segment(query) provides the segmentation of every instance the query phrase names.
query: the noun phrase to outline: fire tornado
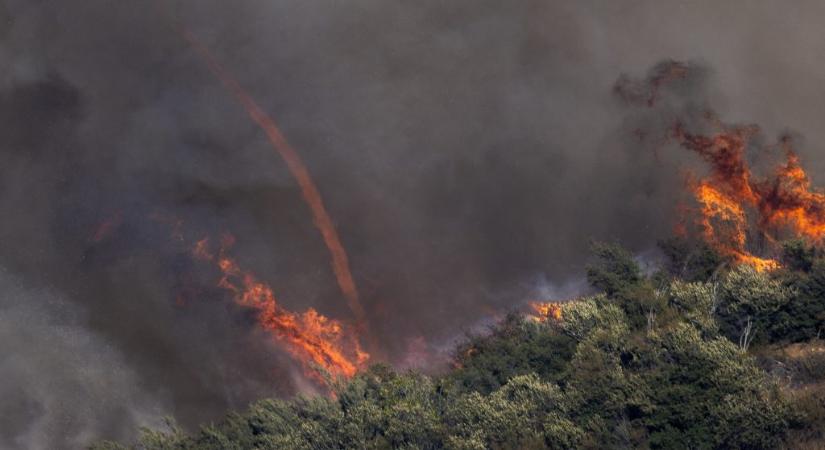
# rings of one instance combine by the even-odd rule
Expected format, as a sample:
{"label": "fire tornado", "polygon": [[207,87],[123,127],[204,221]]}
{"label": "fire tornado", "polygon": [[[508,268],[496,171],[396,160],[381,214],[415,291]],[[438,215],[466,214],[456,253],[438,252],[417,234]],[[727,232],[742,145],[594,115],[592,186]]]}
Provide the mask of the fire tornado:
{"label": "fire tornado", "polygon": [[325,207],[322,197],[306,166],[297,152],[289,143],[275,122],[257,103],[232,75],[197,38],[192,32],[180,23],[175,21],[177,30],[189,45],[205,62],[212,73],[245,109],[251,120],[263,130],[272,146],[282,158],[301,189],[301,193],[313,216],[315,226],[318,228],[330,253],[332,266],[337,282],[356,320],[359,329],[365,331],[367,325],[365,311],[359,300],[359,295],[350,268],[348,256],[339,236],[332,219]]}

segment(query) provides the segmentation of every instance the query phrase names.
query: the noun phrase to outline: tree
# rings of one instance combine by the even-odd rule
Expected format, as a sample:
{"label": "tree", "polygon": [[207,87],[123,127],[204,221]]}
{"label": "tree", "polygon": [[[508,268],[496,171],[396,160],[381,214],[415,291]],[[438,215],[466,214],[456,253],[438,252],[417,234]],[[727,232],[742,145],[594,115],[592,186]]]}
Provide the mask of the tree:
{"label": "tree", "polygon": [[658,246],[666,257],[665,269],[674,277],[689,282],[710,280],[713,275],[725,262],[724,258],[703,241],[688,240],[684,238],[675,237],[665,240],[659,241]]}
{"label": "tree", "polygon": [[771,342],[802,342],[813,338],[825,336],[825,281],[825,259],[817,258],[812,262],[811,266],[807,272],[796,271],[780,274],[779,281],[794,292],[793,298],[779,309],[770,322],[769,332]]}
{"label": "tree", "polygon": [[455,360],[457,369],[446,377],[467,391],[476,391],[486,394],[498,389],[515,376],[533,373],[538,374],[542,379],[557,380],[562,378],[567,369],[575,347],[575,341],[568,335],[552,332],[553,324],[542,324],[527,320],[516,314],[510,314],[500,323],[491,329],[489,335],[471,336],[455,350]]}
{"label": "tree", "polygon": [[[563,303],[560,319],[540,323],[512,313],[483,335],[470,336],[455,351],[455,370],[432,378],[416,372],[398,373],[388,366],[377,365],[333,386],[333,395],[260,400],[244,412],[230,414],[225,420],[188,435],[171,425],[168,432],[148,431],[135,448],[169,450],[256,449],[408,449],[615,449],[638,448],[665,449],[779,449],[792,426],[814,428],[823,421],[815,409],[820,396],[803,397],[804,421],[794,414],[774,381],[745,350],[753,334],[742,334],[742,324],[749,324],[762,340],[773,339],[780,328],[808,333],[825,296],[825,261],[816,258],[808,271],[793,271],[772,275],[737,266],[716,282],[687,282],[676,280],[655,290],[628,253],[615,245],[597,247],[598,262],[587,271],[592,284],[606,289],[604,293]],[[784,323],[781,318],[801,305],[807,308],[802,321]],[[100,450],[124,449],[114,443],[101,443]],[[645,320],[655,311],[656,321]]]}
{"label": "tree", "polygon": [[787,305],[796,294],[795,290],[772,278],[767,273],[759,272],[747,265],[740,265],[727,274],[720,287],[720,302],[716,312],[718,317],[721,330],[728,338],[735,342],[740,342],[741,346],[746,350],[751,340],[762,343],[771,341],[771,328],[779,311]]}
{"label": "tree", "polygon": [[640,267],[633,258],[632,254],[617,244],[594,242],[591,246],[591,250],[596,258],[595,262],[587,266],[587,280],[594,287],[605,292],[609,296],[614,296],[641,282],[643,278]]}
{"label": "tree", "polygon": [[461,396],[456,402],[451,402],[445,414],[446,427],[451,431],[446,443],[446,448],[457,449],[511,449],[540,448],[563,449],[574,448],[583,436],[583,432],[572,422],[565,418],[570,408],[564,395],[557,386],[540,380],[535,374],[514,377],[504,386],[487,396],[475,392]]}
{"label": "tree", "polygon": [[810,245],[803,239],[795,239],[784,242],[782,247],[783,251],[782,257],[785,266],[792,270],[808,272],[812,269],[814,263],[818,256],[819,252],[815,246]]}
{"label": "tree", "polygon": [[715,319],[715,313],[718,307],[719,298],[718,285],[714,284],[695,282],[687,283],[677,280],[671,284],[668,292],[669,298],[669,306],[677,310],[685,320],[692,324],[706,336],[715,336],[718,331],[718,325]]}

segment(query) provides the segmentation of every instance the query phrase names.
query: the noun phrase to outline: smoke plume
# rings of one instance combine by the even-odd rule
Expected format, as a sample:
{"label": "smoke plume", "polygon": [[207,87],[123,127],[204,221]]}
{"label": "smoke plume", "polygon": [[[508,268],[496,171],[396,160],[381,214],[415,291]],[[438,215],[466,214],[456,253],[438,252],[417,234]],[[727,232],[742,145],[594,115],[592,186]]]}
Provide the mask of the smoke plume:
{"label": "smoke plume", "polygon": [[[200,40],[277,123],[310,171],[346,250],[373,339],[364,343],[374,360],[419,367],[427,348],[438,348],[485,318],[524,304],[541,285],[573,286],[583,267],[590,239],[615,240],[641,253],[672,231],[677,201],[684,195],[683,169],[703,167],[697,156],[640,134],[711,105],[727,122],[758,122],[769,138],[791,127],[811,144],[823,138],[820,72],[822,3],[810,1],[781,6],[766,2],[635,2],[631,3],[464,0],[449,1],[169,0],[170,12]],[[154,425],[163,414],[173,415],[189,428],[263,396],[281,396],[308,389],[298,364],[216,284],[214,271],[190,257],[194,242],[228,232],[236,236],[233,257],[270,287],[285,310],[309,310],[352,324],[357,321],[339,289],[326,246],[291,174],[262,133],[157,10],[154,2],[0,0],[0,232],[2,371],[6,393],[0,424],[0,447],[9,448],[79,447],[94,438],[130,438],[138,425]],[[647,93],[616,81],[646,78],[648,68],[667,58],[701,68]],[[825,161],[813,146],[796,145],[814,185],[824,182]]]}

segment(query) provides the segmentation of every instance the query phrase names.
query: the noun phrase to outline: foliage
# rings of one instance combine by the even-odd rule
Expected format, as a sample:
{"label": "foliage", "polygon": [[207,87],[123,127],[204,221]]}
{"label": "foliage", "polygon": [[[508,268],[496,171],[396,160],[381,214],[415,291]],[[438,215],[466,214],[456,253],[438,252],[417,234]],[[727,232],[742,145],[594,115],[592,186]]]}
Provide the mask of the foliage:
{"label": "foliage", "polygon": [[587,267],[587,279],[593,287],[604,291],[604,293],[613,303],[624,311],[629,326],[634,329],[640,329],[649,325],[651,317],[663,312],[666,302],[651,280],[644,277],[638,264],[631,253],[616,244],[611,244],[596,242],[591,245],[596,261]]}
{"label": "foliage", "polygon": [[565,304],[562,309],[564,320],[559,324],[562,332],[579,342],[587,337],[595,330],[613,330],[619,333],[626,331],[627,324],[624,312],[613,304],[609,303],[604,294]]}
{"label": "foliage", "polygon": [[[612,244],[595,244],[596,262],[588,268],[588,280],[603,293],[562,304],[562,319],[539,323],[513,313],[482,335],[471,336],[455,350],[455,369],[436,378],[413,372],[398,373],[386,366],[376,366],[335,387],[333,396],[258,401],[243,413],[230,414],[224,421],[187,435],[171,425],[169,432],[147,431],[133,448],[146,449],[452,449],[608,449],[631,448],[668,449],[768,449],[813,442],[823,436],[816,429],[825,423],[821,387],[806,395],[788,388],[783,379],[760,367],[740,340],[743,324],[752,324],[754,348],[785,339],[800,339],[820,328],[823,317],[814,300],[825,304],[825,262],[816,258],[799,269],[770,275],[739,266],[712,278],[704,268],[691,281],[675,279],[662,286],[644,276],[630,253]],[[786,354],[760,357],[805,374],[805,381],[823,384],[822,353],[810,352],[792,362]],[[113,443],[100,443],[98,449],[125,448]]]}
{"label": "foliage", "polygon": [[602,290],[609,296],[614,296],[623,292],[641,282],[643,278],[640,267],[633,258],[632,254],[617,244],[594,242],[590,247],[597,261],[587,267],[587,278],[589,283],[596,288]]}
{"label": "foliage", "polygon": [[516,376],[500,389],[487,396],[476,393],[461,396],[449,406],[445,413],[445,423],[451,432],[445,443],[446,448],[463,449],[510,448],[573,448],[581,439],[584,432],[566,417],[569,410],[568,401],[557,385],[541,381],[536,375]]}
{"label": "foliage", "polygon": [[770,337],[771,342],[800,342],[821,336],[825,336],[825,285],[825,259],[819,257],[813,261],[809,270],[804,272],[802,271],[788,272],[780,280],[795,292],[792,300],[783,305],[771,320]]}
{"label": "foliage", "polygon": [[672,276],[688,282],[701,281],[708,281],[725,261],[717,252],[703,241],[688,240],[684,238],[675,237],[658,242],[658,247],[664,254],[666,258],[665,268]]}
{"label": "foliage", "polygon": [[748,265],[741,265],[729,272],[721,284],[719,305],[717,314],[722,332],[733,341],[744,341],[749,333],[756,343],[764,343],[770,341],[771,329],[774,325],[774,320],[779,310],[787,305],[795,294],[793,290],[763,272],[758,272]]}
{"label": "foliage", "polygon": [[707,283],[694,282],[688,283],[676,280],[672,283],[669,290],[669,306],[679,312],[685,320],[693,325],[706,336],[714,336],[718,331],[718,325],[714,315],[718,306],[718,286]]}
{"label": "foliage", "polygon": [[562,379],[575,347],[575,341],[566,335],[555,333],[547,333],[546,326],[524,320],[520,315],[510,314],[500,323],[492,329],[489,335],[471,337],[457,348],[455,354],[456,370],[446,377],[466,391],[476,391],[486,394],[502,386],[515,376],[535,373],[544,379],[556,381]]}
{"label": "foliage", "polygon": [[801,342],[821,336],[825,326],[825,259],[816,256],[809,265],[803,264],[808,270],[784,270],[773,274],[759,273],[745,266],[741,266],[730,271],[720,284],[719,303],[716,313],[722,332],[732,340],[739,339],[750,320],[754,336],[754,345],[762,345],[772,343],[788,343]]}
{"label": "foliage", "polygon": [[809,342],[782,346],[772,346],[759,352],[760,363],[764,368],[782,381],[785,393],[795,412],[792,418],[791,430],[786,449],[825,449],[825,342],[815,338]]}
{"label": "foliage", "polygon": [[793,270],[808,272],[812,269],[814,263],[819,253],[818,249],[814,246],[810,245],[803,239],[794,239],[783,243],[783,255],[782,259],[785,266]]}

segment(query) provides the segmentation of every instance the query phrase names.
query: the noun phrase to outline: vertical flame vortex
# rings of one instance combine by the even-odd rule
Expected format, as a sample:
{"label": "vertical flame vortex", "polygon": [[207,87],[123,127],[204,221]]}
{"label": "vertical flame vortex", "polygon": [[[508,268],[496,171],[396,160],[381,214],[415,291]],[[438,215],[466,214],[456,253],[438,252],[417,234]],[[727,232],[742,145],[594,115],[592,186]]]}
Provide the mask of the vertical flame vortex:
{"label": "vertical flame vortex", "polygon": [[[245,109],[251,120],[263,130],[271,144],[280,155],[300,187],[304,199],[310,209],[314,219],[314,223],[321,233],[326,246],[331,254],[333,270],[338,284],[356,320],[360,330],[367,330],[366,312],[360,302],[358,291],[350,270],[348,256],[342,244],[334,224],[325,207],[319,191],[302,160],[296,151],[289,143],[272,118],[263,110],[230,73],[197,38],[191,31],[178,22],[173,20],[179,33],[189,45],[205,62],[213,74]],[[158,0],[162,14],[165,10],[164,0]]]}

